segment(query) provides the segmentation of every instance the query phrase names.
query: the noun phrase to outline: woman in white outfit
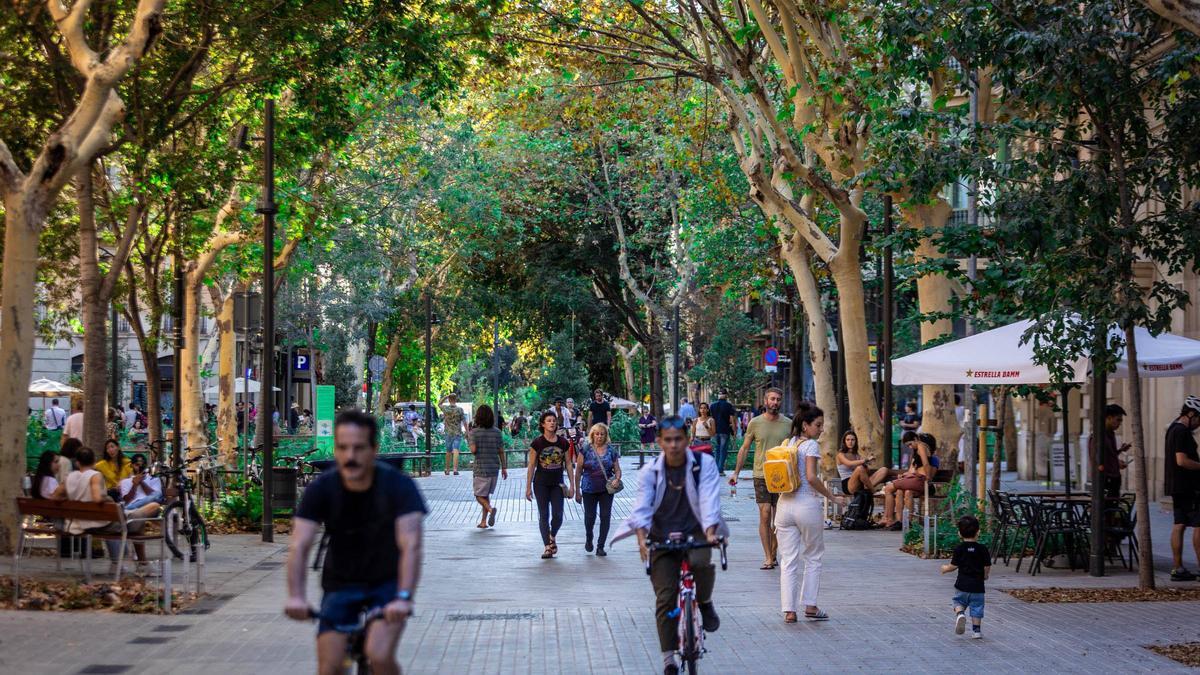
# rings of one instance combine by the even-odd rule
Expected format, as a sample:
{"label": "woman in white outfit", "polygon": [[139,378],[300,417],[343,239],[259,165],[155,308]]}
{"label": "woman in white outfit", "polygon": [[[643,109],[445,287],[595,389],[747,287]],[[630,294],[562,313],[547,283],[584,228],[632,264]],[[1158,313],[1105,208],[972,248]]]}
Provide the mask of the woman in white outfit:
{"label": "woman in white outfit", "polygon": [[791,444],[798,444],[797,456],[799,487],[795,492],[780,494],[774,521],[778,538],[781,573],[781,602],[785,623],[796,623],[798,607],[803,604],[805,618],[811,621],[827,621],[828,615],[818,607],[817,602],[824,545],[824,508],[822,496],[843,505],[847,502],[845,496],[832,494],[822,481],[818,467],[820,452],[817,440],[823,432],[823,412],[810,402],[801,402],[793,419]]}

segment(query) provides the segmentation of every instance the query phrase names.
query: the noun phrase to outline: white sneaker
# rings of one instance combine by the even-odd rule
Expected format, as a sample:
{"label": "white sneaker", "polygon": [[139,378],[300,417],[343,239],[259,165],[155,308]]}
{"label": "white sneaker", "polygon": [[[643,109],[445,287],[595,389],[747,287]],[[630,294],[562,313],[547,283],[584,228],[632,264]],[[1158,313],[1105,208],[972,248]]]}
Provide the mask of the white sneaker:
{"label": "white sneaker", "polygon": [[981,639],[982,635],[981,631],[977,630],[973,630],[971,635],[971,639]]}
{"label": "white sneaker", "polygon": [[956,614],[955,625],[955,634],[960,635],[964,634],[967,622],[965,613],[960,612]]}

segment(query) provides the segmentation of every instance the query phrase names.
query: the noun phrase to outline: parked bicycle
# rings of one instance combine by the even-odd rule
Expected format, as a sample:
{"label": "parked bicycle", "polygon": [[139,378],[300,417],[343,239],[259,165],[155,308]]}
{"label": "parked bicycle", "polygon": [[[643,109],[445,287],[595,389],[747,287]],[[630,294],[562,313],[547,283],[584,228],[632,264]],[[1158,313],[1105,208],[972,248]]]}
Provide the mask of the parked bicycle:
{"label": "parked bicycle", "polygon": [[188,474],[186,465],[200,460],[196,458],[191,460],[186,460],[180,467],[172,467],[164,463],[156,465],[155,476],[165,477],[164,491],[168,485],[175,489],[176,499],[165,507],[164,514],[164,538],[167,546],[176,558],[183,559],[183,554],[180,543],[185,541],[190,554],[190,561],[197,560],[197,548],[202,545],[206,551],[209,547],[206,526],[198,510],[192,493],[195,486]]}
{"label": "parked bicycle", "polygon": [[[727,570],[726,542],[724,538],[719,539],[717,543],[698,541],[691,537],[684,539],[680,533],[672,533],[667,542],[652,542],[647,545],[650,552],[659,551],[675,551],[684,552],[679,577],[678,606],[672,612],[672,618],[679,617],[678,627],[679,641],[678,651],[683,667],[683,672],[694,674],[698,673],[697,663],[705,651],[704,642],[705,638],[694,579],[686,552],[695,549],[719,547],[721,570]],[[647,557],[646,570],[648,576],[651,572],[651,558]]]}

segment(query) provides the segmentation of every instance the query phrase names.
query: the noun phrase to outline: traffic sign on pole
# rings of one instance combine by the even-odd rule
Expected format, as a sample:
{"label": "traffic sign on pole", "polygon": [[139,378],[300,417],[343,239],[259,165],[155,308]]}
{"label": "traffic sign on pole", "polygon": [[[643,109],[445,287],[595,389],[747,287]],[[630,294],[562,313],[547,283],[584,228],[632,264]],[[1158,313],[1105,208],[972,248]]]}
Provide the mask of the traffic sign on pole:
{"label": "traffic sign on pole", "polygon": [[763,354],[763,360],[766,365],[771,366],[777,366],[779,361],[779,355],[778,350],[774,347],[767,347]]}

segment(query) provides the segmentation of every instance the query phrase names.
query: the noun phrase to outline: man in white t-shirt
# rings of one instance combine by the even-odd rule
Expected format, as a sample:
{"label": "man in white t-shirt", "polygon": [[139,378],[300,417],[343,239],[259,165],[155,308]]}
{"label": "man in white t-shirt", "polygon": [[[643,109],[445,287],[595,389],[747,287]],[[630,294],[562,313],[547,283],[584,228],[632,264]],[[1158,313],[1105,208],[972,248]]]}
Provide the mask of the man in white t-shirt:
{"label": "man in white t-shirt", "polygon": [[81,441],[83,440],[84,417],[82,400],[76,400],[72,406],[72,414],[67,418],[63,427],[63,432],[64,438],[75,438]]}
{"label": "man in white t-shirt", "polygon": [[60,407],[58,399],[53,399],[50,408],[44,412],[44,426],[47,431],[54,431],[62,429],[67,419],[68,415],[66,411]]}
{"label": "man in white t-shirt", "polygon": [[163,497],[161,482],[159,478],[153,476],[147,471],[145,455],[135,454],[130,460],[132,471],[130,476],[119,482],[120,495],[126,511],[134,510],[151,503],[162,503]]}
{"label": "man in white t-shirt", "polygon": [[124,425],[126,430],[132,430],[136,425],[138,417],[138,412],[134,403],[130,403],[124,414]]}

